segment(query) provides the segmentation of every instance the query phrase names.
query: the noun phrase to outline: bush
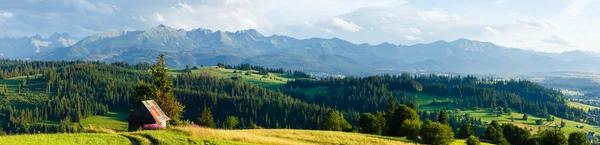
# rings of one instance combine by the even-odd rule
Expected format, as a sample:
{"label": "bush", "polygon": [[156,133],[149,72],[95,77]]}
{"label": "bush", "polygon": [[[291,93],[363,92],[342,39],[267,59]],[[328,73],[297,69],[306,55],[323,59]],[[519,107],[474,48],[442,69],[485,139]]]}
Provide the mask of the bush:
{"label": "bush", "polygon": [[545,145],[567,145],[567,138],[565,137],[563,132],[557,129],[552,129],[548,130],[545,130],[540,133],[539,132],[540,141],[542,141],[538,143]]}
{"label": "bush", "polygon": [[478,138],[474,136],[469,136],[467,139],[466,144],[469,145],[480,145],[480,142]]}
{"label": "bush", "polygon": [[345,129],[349,129],[352,127],[344,118],[339,111],[331,110],[327,113],[327,114],[324,120],[323,125],[323,129],[326,130],[337,131],[341,131]]}
{"label": "bush", "polygon": [[419,133],[421,129],[422,123],[420,120],[404,120],[401,126],[401,132],[405,132],[404,133],[408,139],[414,140],[418,139]]}
{"label": "bush", "polygon": [[428,144],[437,145],[446,145],[452,143],[454,140],[454,134],[452,130],[449,126],[441,124],[442,123],[436,122],[428,121],[424,122],[421,128],[420,134],[424,143]]}
{"label": "bush", "polygon": [[577,131],[569,134],[568,140],[568,144],[571,145],[590,145],[591,143],[589,142],[585,133],[581,131]]}
{"label": "bush", "polygon": [[250,129],[263,129],[263,127],[259,126],[256,124],[252,124],[250,127]]}
{"label": "bush", "polygon": [[535,121],[536,123],[536,125],[543,125],[543,123],[544,121],[540,119]]}
{"label": "bush", "polygon": [[161,125],[157,124],[144,124],[143,126],[143,130],[157,130],[164,129],[165,127]]}
{"label": "bush", "polygon": [[224,128],[229,129],[234,129],[239,123],[238,119],[234,116],[228,116],[225,121],[223,125]]}

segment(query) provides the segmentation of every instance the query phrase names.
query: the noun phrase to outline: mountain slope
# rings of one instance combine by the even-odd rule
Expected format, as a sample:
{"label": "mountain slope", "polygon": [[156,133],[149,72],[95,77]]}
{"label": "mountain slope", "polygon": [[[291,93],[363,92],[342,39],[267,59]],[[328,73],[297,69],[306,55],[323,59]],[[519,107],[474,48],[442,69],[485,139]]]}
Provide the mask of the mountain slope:
{"label": "mountain slope", "polygon": [[28,58],[34,54],[42,52],[49,51],[55,48],[62,47],[67,47],[75,44],[77,39],[71,36],[67,33],[54,33],[53,35],[47,38],[44,38],[39,35],[34,36],[30,37],[12,38],[0,38],[0,58],[10,58],[14,59],[21,58]]}
{"label": "mountain slope", "polygon": [[313,72],[321,72],[352,75],[366,75],[380,73],[396,73],[404,71],[420,71],[476,73],[514,73],[544,71],[600,71],[600,67],[594,65],[599,59],[598,55],[587,52],[577,51],[567,52],[560,54],[536,52],[529,50],[499,46],[492,43],[461,39],[449,42],[445,41],[438,41],[428,44],[419,44],[407,46],[384,43],[378,45],[360,44],[354,44],[338,38],[326,39],[319,38],[299,39],[279,35],[265,36],[252,29],[233,32],[215,31],[200,28],[189,31],[181,29],[174,29],[164,25],[160,25],[152,29],[135,31],[114,30],[103,34],[95,34],[85,38],[72,46],[45,52],[33,55],[33,59],[52,60],[86,60],[140,62],[151,62],[157,54],[166,53],[169,64],[173,67],[183,67],[187,65],[213,65],[217,63],[227,63],[231,64],[248,63],[277,68],[282,67]]}

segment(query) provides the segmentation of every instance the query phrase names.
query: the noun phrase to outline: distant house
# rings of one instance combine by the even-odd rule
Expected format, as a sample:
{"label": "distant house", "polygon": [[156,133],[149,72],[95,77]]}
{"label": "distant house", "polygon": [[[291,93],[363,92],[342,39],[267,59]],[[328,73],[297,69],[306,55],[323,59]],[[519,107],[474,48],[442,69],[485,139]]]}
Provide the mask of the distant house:
{"label": "distant house", "polygon": [[593,140],[595,133],[596,132],[588,132],[586,136],[587,136],[589,142],[592,144],[594,143]]}
{"label": "distant house", "polygon": [[128,128],[129,131],[136,131],[140,129],[142,129],[145,124],[157,124],[166,127],[167,123],[167,121],[172,120],[167,116],[166,116],[159,106],[158,106],[154,100],[145,100],[147,101],[142,101],[142,105],[135,109],[135,111],[129,115],[126,119],[129,123]]}

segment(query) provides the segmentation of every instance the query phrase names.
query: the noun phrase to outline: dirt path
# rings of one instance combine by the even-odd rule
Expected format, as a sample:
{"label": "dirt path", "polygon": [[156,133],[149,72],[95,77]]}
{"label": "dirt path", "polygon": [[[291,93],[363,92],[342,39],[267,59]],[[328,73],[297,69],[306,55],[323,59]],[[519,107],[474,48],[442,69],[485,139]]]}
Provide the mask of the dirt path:
{"label": "dirt path", "polygon": [[128,135],[121,134],[121,136],[123,136],[130,140],[130,141],[132,145],[141,145],[141,143],[139,142],[134,138]]}

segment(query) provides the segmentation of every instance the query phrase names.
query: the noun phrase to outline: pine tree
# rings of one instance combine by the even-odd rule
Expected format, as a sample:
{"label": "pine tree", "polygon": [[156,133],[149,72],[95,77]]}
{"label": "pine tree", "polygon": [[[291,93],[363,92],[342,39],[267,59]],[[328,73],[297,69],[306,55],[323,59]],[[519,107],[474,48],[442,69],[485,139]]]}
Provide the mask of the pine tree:
{"label": "pine tree", "polygon": [[169,116],[173,121],[170,122],[174,124],[178,124],[183,114],[184,106],[178,101],[177,101],[173,92],[171,80],[168,77],[168,73],[170,70],[166,67],[166,63],[164,59],[165,58],[164,54],[160,54],[157,62],[154,66],[150,68],[153,77],[154,85],[157,88],[156,93],[157,98],[156,102],[159,106],[164,111],[165,115]]}
{"label": "pine tree", "polygon": [[385,124],[386,125],[383,129],[383,133],[387,135],[391,135],[392,133],[389,132],[390,127],[391,128],[393,121],[392,123],[392,119],[394,115],[396,108],[396,102],[394,96],[390,95],[388,99],[388,105],[384,116],[386,121]]}
{"label": "pine tree", "polygon": [[212,112],[210,108],[208,108],[205,106],[199,117],[198,122],[199,125],[211,128],[215,128],[215,121],[214,123]]}
{"label": "pine tree", "polygon": [[473,126],[469,123],[466,124],[460,127],[459,132],[458,130],[457,138],[463,139],[476,134],[475,133]]}
{"label": "pine tree", "polygon": [[440,110],[438,118],[438,122],[442,123],[440,124],[448,125],[448,116],[446,114],[444,109]]}

